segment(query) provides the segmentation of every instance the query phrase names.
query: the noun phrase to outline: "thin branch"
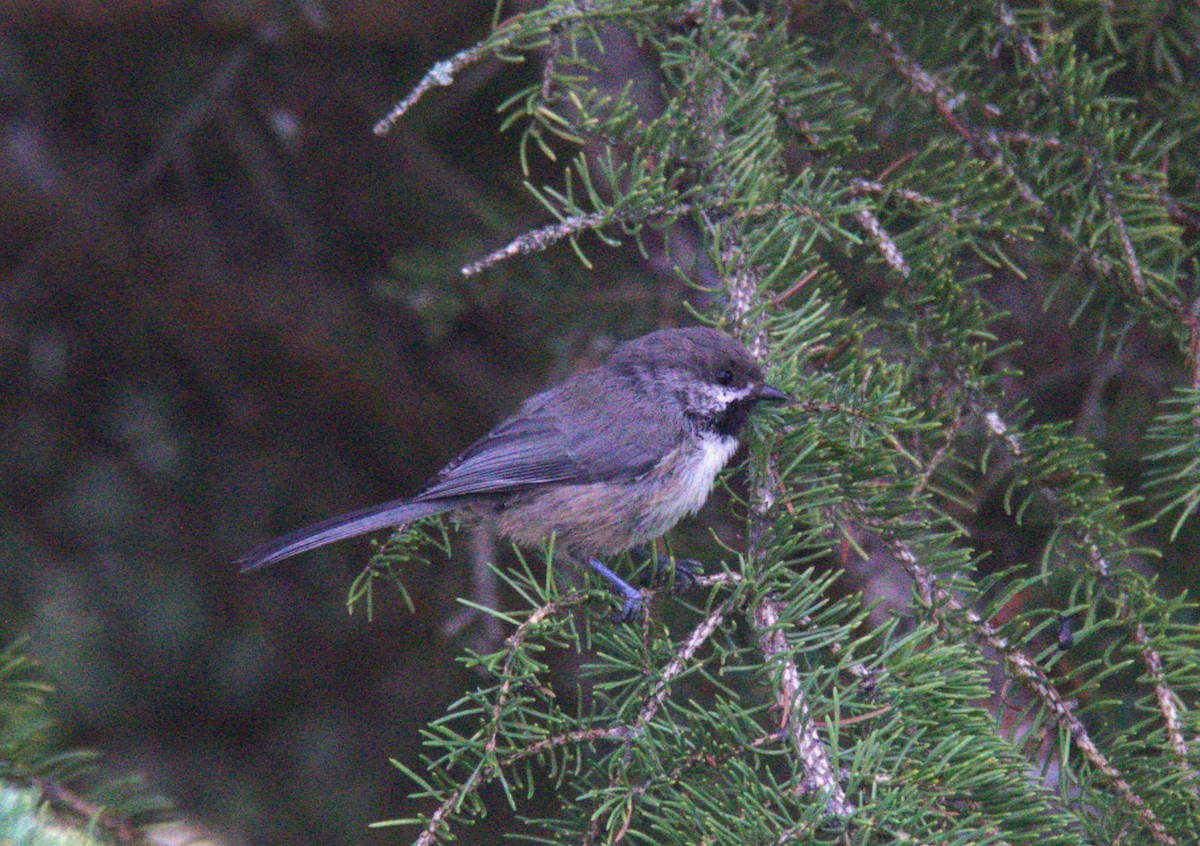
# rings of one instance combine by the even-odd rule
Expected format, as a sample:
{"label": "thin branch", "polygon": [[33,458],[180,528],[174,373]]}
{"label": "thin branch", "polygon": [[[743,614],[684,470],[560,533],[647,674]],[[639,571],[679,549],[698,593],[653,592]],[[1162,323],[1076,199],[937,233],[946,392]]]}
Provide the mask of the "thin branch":
{"label": "thin branch", "polygon": [[[558,223],[545,226],[522,234],[503,247],[472,263],[463,267],[461,271],[464,276],[473,276],[500,262],[517,256],[541,251],[562,240],[611,223],[628,222],[633,215],[608,209],[587,214],[568,217]],[[643,219],[662,217],[674,217],[690,213],[693,208],[691,204],[684,203],[670,208],[657,207],[646,210],[638,210],[638,218]]]}
{"label": "thin branch", "polygon": [[[751,616],[765,660],[780,664],[777,697],[783,713],[783,724],[788,730],[805,773],[804,786],[813,788],[824,797],[828,814],[839,819],[851,816],[856,810],[844,795],[812,719],[800,685],[798,668],[789,656],[787,642],[780,628],[782,604],[766,597],[754,607]],[[749,349],[761,361],[767,354],[766,335],[760,325],[746,326],[758,303],[764,275],[746,255],[741,230],[735,225],[722,226],[706,218],[711,233],[717,234],[722,264],[729,269],[726,285],[729,295],[728,311],[734,323],[753,333]],[[722,161],[721,151],[728,143],[723,127],[727,94],[721,73],[696,75],[706,83],[690,90],[687,111],[705,131],[699,134],[712,150],[714,161]],[[758,548],[774,498],[770,457],[766,468],[750,478],[750,539],[746,558],[757,559]],[[886,261],[906,279],[909,271],[897,247],[872,213],[863,208],[855,216],[880,245]],[[712,0],[701,11],[711,24],[724,18],[720,0]]]}
{"label": "thin branch", "polygon": [[[1140,653],[1143,663],[1152,682],[1160,711],[1163,715],[1168,737],[1176,756],[1178,763],[1190,771],[1189,756],[1189,749],[1184,736],[1176,696],[1171,688],[1166,684],[1161,656],[1151,645],[1143,624],[1138,621],[1133,632],[1133,638],[1140,648]],[[1190,772],[1193,781],[1192,792],[1196,793],[1195,772]],[[1122,616],[1128,614],[1127,610]]]}
{"label": "thin branch", "polygon": [[481,41],[445,60],[435,63],[403,100],[396,104],[388,114],[377,122],[373,128],[374,134],[381,137],[387,134],[396,122],[431,89],[435,87],[445,87],[452,84],[456,75],[466,68],[479,62],[494,50],[494,46],[488,42]]}
{"label": "thin branch", "polygon": [[500,262],[514,257],[544,250],[558,241],[604,225],[612,220],[612,213],[608,210],[570,217],[558,223],[539,228],[522,234],[503,247],[461,268],[462,276],[469,277],[475,275]]}
{"label": "thin branch", "polygon": [[880,181],[856,178],[851,180],[850,190],[853,195],[878,194],[889,194],[902,199],[916,206],[927,208],[947,215],[951,221],[956,223],[966,220],[985,225],[984,219],[976,212],[964,207],[949,206],[935,198],[909,188],[889,186]]}
{"label": "thin branch", "polygon": [[801,684],[799,669],[790,656],[790,650],[780,624],[784,603],[765,597],[753,610],[752,621],[756,630],[760,649],[768,665],[777,665],[779,669],[776,685],[776,696],[783,715],[781,724],[788,732],[805,774],[801,787],[824,797],[829,816],[845,819],[855,813],[856,808],[846,797],[810,713]]}
{"label": "thin branch", "polygon": [[946,614],[947,610],[965,619],[979,637],[1001,656],[1012,674],[1024,682],[1093,766],[1107,778],[1119,795],[1137,814],[1157,842],[1166,846],[1177,846],[1178,842],[1166,829],[1142,797],[1136,793],[1124,776],[1097,747],[1083,722],[1074,714],[1074,705],[1065,699],[1033,659],[1014,647],[974,610],[966,608],[953,594],[937,585],[934,574],[922,565],[909,547],[901,541],[884,536],[884,540],[889,549],[913,579],[922,601],[943,627],[954,623]]}
{"label": "thin branch", "polygon": [[1000,133],[993,130],[985,131],[973,126],[958,111],[958,107],[968,99],[925,70],[901,48],[895,36],[870,15],[859,0],[842,0],[843,4],[864,24],[890,65],[921,94],[929,98],[935,110],[952,130],[966,142],[974,155],[996,168],[1013,186],[1021,198],[1054,234],[1071,247],[1094,273],[1116,285],[1121,284],[1116,269],[1111,261],[1095,250],[1079,242],[1069,228],[1059,222],[1054,212],[1021,177],[1005,153]]}
{"label": "thin branch", "polygon": [[[1129,592],[1123,587],[1119,587],[1116,599],[1117,618],[1127,627],[1138,646],[1143,665],[1151,682],[1168,737],[1177,762],[1195,786],[1197,775],[1191,766],[1189,752],[1177,704],[1179,698],[1166,681],[1161,657],[1150,643],[1143,624],[1135,617],[1130,607]],[[1022,463],[1027,455],[1020,438],[994,409],[985,414],[985,422],[989,431],[1001,439],[1014,459]],[[1090,530],[1084,530],[1079,541],[1087,549],[1089,565],[1099,578],[1107,582],[1112,582],[1113,567],[1104,555]],[[1055,491],[1047,485],[1041,484],[1038,491],[1055,508],[1060,508],[1060,499]],[[1193,785],[1193,793],[1200,789]]]}
{"label": "thin branch", "polygon": [[[1112,179],[1104,165],[1101,151],[1086,137],[1083,142],[1084,159],[1091,170],[1093,181],[1102,197],[1106,214],[1114,225],[1123,250],[1135,293],[1142,296],[1146,293],[1147,287],[1138,257],[1124,217],[1117,203],[1112,187]],[[1018,29],[1012,12],[1003,1],[998,5],[1002,30],[1017,43],[1019,52],[1034,70],[1045,91],[1055,103],[1059,110],[1082,136],[1085,128],[1070,99],[1064,96],[1054,72],[1046,67],[1032,39]]]}
{"label": "thin branch", "polygon": [[948,455],[957,435],[964,423],[964,416],[961,408],[959,407],[950,423],[946,428],[942,442],[926,464],[917,485],[914,487],[912,495],[914,498],[920,495],[930,483],[932,477]]}
{"label": "thin branch", "polygon": [[726,618],[735,603],[736,595],[727,599],[711,611],[689,634],[663,669],[655,685],[654,689],[645,701],[634,724],[634,729],[641,729],[654,717],[665,702],[670,684],[688,665],[702,645],[706,642]]}
{"label": "thin branch", "polygon": [[[670,207],[657,206],[646,209],[638,209],[636,213],[615,211],[611,209],[567,217],[558,223],[546,225],[519,235],[503,247],[463,267],[460,272],[465,276],[473,276],[502,261],[515,257],[545,250],[557,242],[609,224],[640,222],[655,218],[672,218],[692,213],[696,209],[693,203],[681,203]],[[825,217],[810,207],[784,203],[765,203],[743,210],[736,210],[730,213],[732,219],[744,219],[759,215],[782,212],[810,216],[824,221]],[[709,210],[721,208],[720,204],[714,201],[708,205]]]}
{"label": "thin branch", "polygon": [[[1164,188],[1164,185],[1147,177],[1142,173],[1125,173],[1125,177],[1132,183],[1152,191],[1165,210],[1169,219],[1176,223],[1188,233],[1195,235],[1200,232],[1200,217],[1182,206],[1178,200]],[[1009,144],[1019,144],[1043,147],[1050,150],[1073,149],[1079,146],[1065,143],[1057,137],[1037,135],[1021,130],[996,130],[990,135],[993,139]]]}
{"label": "thin branch", "polygon": [[[690,633],[661,672],[652,691],[646,698],[633,725],[629,730],[631,734],[639,732],[655,717],[667,698],[670,683],[687,667],[697,652],[727,617],[737,599],[736,595],[730,597],[711,611]],[[614,845],[623,839],[632,818],[633,802],[629,802],[623,825],[611,840]],[[601,834],[600,819],[596,816],[583,843],[588,844],[595,843]],[[609,791],[618,786],[623,767],[613,773],[608,783]]]}
{"label": "thin branch", "polygon": [[[446,796],[428,820],[424,829],[415,841],[416,846],[432,846],[444,837],[451,837],[448,820],[466,797],[497,776],[502,771],[502,762],[495,762],[494,756],[497,749],[501,713],[507,701],[514,682],[511,673],[513,662],[534,628],[546,620],[585,600],[586,594],[574,591],[559,599],[545,604],[534,611],[506,640],[507,653],[501,672],[504,677],[491,712],[491,725],[485,745],[486,754],[484,760],[492,760],[475,768],[471,775]],[[472,740],[477,740],[484,731],[482,727]]]}
{"label": "thin branch", "polygon": [[903,279],[907,280],[911,274],[911,269],[897,245],[872,211],[864,208],[853,213],[859,224],[871,237],[875,243],[886,264]]}
{"label": "thin branch", "polygon": [[[683,671],[695,654],[725,619],[736,597],[730,597],[707,616],[691,633],[664,669],[654,689],[645,701],[633,726],[624,725],[582,730],[540,740],[499,760],[478,768],[460,785],[446,797],[430,817],[424,830],[416,841],[417,846],[431,846],[439,841],[450,814],[459,807],[465,797],[496,777],[502,770],[515,763],[561,746],[604,739],[629,740],[653,718],[666,700],[669,683]],[[513,685],[511,671],[516,655],[537,625],[586,599],[586,594],[572,592],[560,600],[543,605],[527,618],[506,641],[508,652],[501,673],[504,677],[491,710],[491,726],[485,745],[487,756],[492,757],[497,750],[501,715]],[[707,583],[736,582],[739,574],[718,574],[710,577],[700,577]]]}
{"label": "thin branch", "polygon": [[627,740],[632,734],[632,729],[623,725],[578,730],[545,738],[514,752],[502,759],[499,763],[501,769],[507,768],[520,761],[560,747],[595,742],[601,740]]}

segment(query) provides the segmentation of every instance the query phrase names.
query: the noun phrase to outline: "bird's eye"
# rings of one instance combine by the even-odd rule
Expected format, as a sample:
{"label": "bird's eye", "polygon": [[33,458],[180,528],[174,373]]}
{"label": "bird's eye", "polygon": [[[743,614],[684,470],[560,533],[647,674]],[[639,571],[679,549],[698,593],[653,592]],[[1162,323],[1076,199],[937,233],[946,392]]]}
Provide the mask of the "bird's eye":
{"label": "bird's eye", "polygon": [[728,386],[732,384],[733,380],[733,371],[727,368],[720,371],[717,375],[716,380],[719,385],[724,386]]}

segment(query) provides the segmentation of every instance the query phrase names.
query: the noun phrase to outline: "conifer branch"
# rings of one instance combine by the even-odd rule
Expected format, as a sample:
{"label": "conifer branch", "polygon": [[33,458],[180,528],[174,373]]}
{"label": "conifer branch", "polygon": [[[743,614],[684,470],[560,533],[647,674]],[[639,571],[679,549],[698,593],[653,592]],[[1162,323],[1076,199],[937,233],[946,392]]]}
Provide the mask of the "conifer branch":
{"label": "conifer branch", "polygon": [[630,221],[635,218],[639,221],[664,217],[676,217],[691,213],[693,206],[685,203],[669,208],[640,209],[635,212],[623,213],[609,209],[582,215],[574,215],[559,222],[526,232],[511,241],[505,246],[462,268],[462,274],[467,277],[475,275],[500,262],[518,256],[541,251],[564,239],[610,224]]}
{"label": "conifer branch", "polygon": [[652,720],[665,702],[672,681],[687,668],[699,649],[703,646],[724,621],[735,603],[735,597],[730,597],[716,607],[694,628],[659,674],[652,692],[646,699],[634,724],[634,729],[640,729]]}
{"label": "conifer branch", "polygon": [[867,233],[875,243],[886,264],[903,279],[907,280],[911,273],[911,269],[894,240],[884,228],[878,218],[869,209],[863,208],[855,212],[855,217],[859,224]]}
{"label": "conifer branch", "polygon": [[501,671],[503,679],[491,712],[492,728],[485,747],[490,755],[496,751],[501,716],[511,692],[513,683],[513,665],[533,631],[545,621],[562,613],[567,609],[581,603],[587,598],[582,592],[573,591],[562,597],[547,603],[536,609],[505,641],[506,655]]}
{"label": "conifer branch", "polygon": [[[506,654],[501,671],[502,681],[492,707],[489,722],[471,739],[478,740],[487,731],[484,760],[463,782],[447,795],[429,817],[423,830],[415,842],[416,846],[432,846],[442,840],[453,838],[449,828],[449,820],[462,804],[465,798],[496,777],[506,765],[529,756],[539,754],[559,744],[549,738],[534,744],[521,754],[508,756],[502,763],[495,758],[502,724],[501,718],[507,705],[513,684],[513,665],[533,632],[545,621],[584,601],[587,595],[574,591],[558,599],[542,605],[526,618],[506,640]],[[584,733],[577,738],[578,742],[594,739]]]}
{"label": "conifer branch", "polygon": [[[1200,232],[1200,217],[1183,207],[1178,200],[1158,182],[1150,179],[1140,173],[1128,173],[1125,177],[1131,182],[1152,191],[1165,210],[1169,219],[1180,226],[1188,233],[1194,235]],[[1051,150],[1075,149],[1079,146],[1065,143],[1061,139],[1050,135],[1037,135],[1024,130],[993,130],[990,137],[1003,144],[1036,146]]]}
{"label": "conifer branch", "polygon": [[494,44],[489,39],[478,43],[434,64],[407,96],[394,106],[385,117],[381,118],[373,127],[374,135],[385,136],[395,123],[430,90],[436,87],[446,87],[453,84],[457,75],[467,68],[478,63],[495,50]]}
{"label": "conifer branch", "polygon": [[[1119,286],[1120,280],[1114,264],[1094,249],[1081,243],[1066,225],[1060,222],[1052,209],[1019,174],[1007,155],[996,131],[977,129],[958,109],[967,99],[966,94],[955,91],[923,68],[902,49],[896,36],[870,15],[859,0],[841,0],[864,25],[891,66],[912,85],[917,92],[929,98],[936,112],[956,134],[963,139],[976,157],[996,168],[1007,179],[1030,209],[1100,277]],[[1139,275],[1133,282],[1136,293],[1145,293],[1144,282]]]}
{"label": "conifer branch", "polygon": [[966,208],[945,206],[941,201],[910,188],[888,186],[881,181],[854,177],[850,182],[851,193],[857,195],[873,194],[877,195],[890,194],[900,198],[916,206],[928,208],[940,212],[945,212],[952,221],[957,222],[963,219],[979,220],[979,215]]}
{"label": "conifer branch", "polygon": [[501,768],[507,768],[522,760],[540,755],[553,749],[565,746],[596,742],[601,740],[628,741],[633,735],[632,730],[624,724],[606,727],[576,730],[564,734],[547,737],[509,755],[501,761]]}
{"label": "conifer branch", "polygon": [[921,564],[910,546],[886,534],[884,540],[891,552],[913,579],[922,602],[943,628],[956,627],[950,614],[964,618],[979,638],[1002,657],[1009,670],[1028,687],[1094,767],[1106,777],[1120,796],[1135,812],[1157,842],[1166,846],[1178,846],[1178,842],[1166,829],[1145,801],[1133,788],[1120,770],[1111,763],[1091,738],[1086,726],[1075,714],[1073,704],[1065,699],[1033,659],[1013,646],[973,609],[965,608],[953,594],[937,585],[934,574]]}
{"label": "conifer branch", "polygon": [[946,427],[942,437],[942,441],[928,461],[925,462],[925,466],[917,483],[913,490],[914,498],[920,495],[929,485],[932,478],[949,455],[952,447],[964,423],[965,417],[962,408],[957,408],[951,421]]}
{"label": "conifer branch", "polygon": [[846,819],[856,811],[855,807],[846,797],[830,761],[804,696],[798,668],[788,654],[789,648],[780,626],[784,604],[765,596],[753,609],[751,618],[758,637],[759,647],[767,663],[777,667],[777,703],[782,715],[781,723],[791,739],[805,772],[801,790],[814,792],[823,797],[829,816]]}
{"label": "conifer branch", "polygon": [[[1196,793],[1199,789],[1196,783],[1196,774],[1191,768],[1189,760],[1189,749],[1183,733],[1183,728],[1178,709],[1177,695],[1166,683],[1161,657],[1151,644],[1143,623],[1139,621],[1133,627],[1132,638],[1140,648],[1140,655],[1149,677],[1152,682],[1159,709],[1163,716],[1168,738],[1176,757],[1178,764],[1188,771],[1192,792]],[[1121,604],[1119,613],[1128,622],[1129,612],[1126,604]]]}
{"label": "conifer branch", "polygon": [[[767,354],[766,336],[760,327],[751,327],[744,325],[758,300],[758,293],[762,278],[761,272],[750,264],[742,247],[742,237],[735,225],[723,226],[727,221],[724,215],[718,218],[705,214],[703,218],[718,247],[722,263],[726,271],[725,285],[729,300],[727,311],[734,325],[750,338],[748,348],[757,359],[764,360]],[[727,95],[717,68],[709,66],[706,73],[697,74],[691,87],[686,91],[684,108],[693,126],[700,128],[699,140],[708,159],[716,164],[721,183],[732,182],[732,175],[721,171],[726,168],[726,158],[720,154],[729,144],[723,126]],[[720,0],[698,0],[689,9],[688,16],[695,19],[701,28],[718,26],[725,17]],[[705,55],[701,60],[711,66],[711,60]]]}
{"label": "conifer branch", "polygon": [[[886,265],[906,281],[912,272],[898,246],[873,211],[864,207],[854,211],[853,216],[859,225],[875,244]],[[881,193],[887,189],[880,183],[854,177],[849,184],[851,194]],[[899,189],[896,194],[919,205],[936,205],[936,201],[910,189]],[[805,127],[804,137],[813,145],[820,145],[820,136],[809,127]]]}
{"label": "conifer branch", "polygon": [[[751,612],[751,620],[758,634],[759,645],[766,662],[779,662],[777,699],[782,711],[783,724],[788,730],[806,775],[804,788],[810,788],[823,796],[829,816],[840,818],[850,817],[856,809],[845,797],[805,702],[796,664],[786,656],[787,642],[780,630],[781,604],[769,598],[762,598]],[[763,274],[749,259],[743,246],[743,238],[735,222],[729,219],[718,237],[722,263],[727,269],[726,286],[729,296],[728,311],[735,325],[742,326],[759,305]],[[704,75],[708,87],[690,91],[688,108],[699,126],[710,127],[703,135],[713,161],[722,162],[721,152],[728,142],[722,129],[727,97],[718,72]],[[768,469],[751,478],[751,540],[747,555],[750,560],[757,558],[757,548],[774,495]],[[855,216],[876,240],[886,261],[905,278],[909,270],[894,243],[870,211],[862,208]],[[766,335],[762,329],[760,316],[749,349],[761,360],[767,356]],[[724,17],[720,0],[713,0],[702,7],[708,25],[715,25]],[[710,232],[722,228],[710,224]]]}
{"label": "conifer branch", "polygon": [[[671,682],[688,667],[697,652],[720,626],[734,606],[736,596],[731,596],[708,613],[705,617],[689,634],[658,676],[653,689],[643,702],[633,726],[629,727],[629,737],[639,734],[656,715],[666,701]],[[594,817],[584,844],[594,844],[601,835],[600,819]],[[613,774],[608,783],[609,790],[618,787],[623,772],[621,768]],[[615,844],[622,840],[627,829],[623,827],[611,841]],[[630,798],[635,798],[643,793],[635,788]],[[627,828],[632,809],[632,803],[624,823]]]}
{"label": "conifer branch", "polygon": [[[533,190],[558,221],[526,232],[462,269],[466,275],[609,226],[634,233],[653,219],[692,215],[726,284],[721,318],[764,361],[771,341],[789,353],[784,380],[800,369],[803,394],[777,435],[785,448],[750,463],[744,567],[699,578],[701,586],[727,586],[679,641],[666,643],[648,623],[641,639],[597,633],[605,680],[592,715],[567,716],[523,695],[534,672],[521,658],[543,645],[536,622],[557,613],[544,603],[488,661],[501,678],[462,708],[475,730],[433,739],[454,771],[425,791],[442,801],[419,841],[430,845],[477,804],[483,783],[520,783],[536,758],[564,771],[599,748],[605,764],[567,782],[567,828],[548,839],[559,843],[700,842],[728,822],[729,797],[757,789],[783,812],[762,842],[821,836],[809,804],[832,823],[854,816],[865,828],[874,824],[874,795],[846,797],[835,760],[904,761],[914,725],[904,702],[978,701],[984,684],[971,672],[974,650],[930,649],[900,630],[885,630],[886,650],[867,638],[844,640],[856,611],[819,612],[826,586],[801,573],[803,563],[828,555],[828,534],[794,528],[849,512],[842,538],[852,547],[866,532],[900,562],[946,643],[977,640],[998,656],[1006,682],[1026,689],[1040,725],[1057,725],[1092,788],[1115,796],[1113,814],[1138,818],[1157,844],[1174,844],[1180,782],[1196,791],[1186,705],[1195,683],[1171,637],[1166,605],[1121,567],[1132,554],[1119,500],[1105,479],[1074,462],[1053,428],[1011,428],[999,412],[1004,384],[990,364],[1004,348],[989,328],[995,314],[974,286],[992,260],[1024,273],[1000,248],[1038,232],[1088,269],[1089,292],[1108,287],[1122,295],[1134,320],[1151,306],[1188,331],[1192,385],[1200,390],[1200,314],[1159,291],[1168,263],[1181,256],[1159,211],[1173,202],[1148,170],[1127,166],[1085,103],[1046,126],[990,128],[1002,113],[956,81],[983,56],[978,40],[935,73],[925,70],[920,32],[905,46],[857,0],[842,0],[869,34],[881,77],[898,77],[932,112],[933,144],[915,145],[874,179],[857,177],[868,96],[837,76],[837,49],[862,66],[853,38],[816,62],[805,58],[806,36],[781,23],[776,29],[717,0],[697,0],[680,16],[645,3],[551,2],[451,60],[450,76],[483,57],[472,50],[536,51],[547,58],[541,75],[505,106],[531,125],[525,137],[555,158],[560,142],[579,148],[559,187]],[[1056,683],[1028,652],[1035,637],[981,610],[965,574],[978,552],[939,504],[971,505],[973,481],[996,452],[1012,457],[1014,488],[1063,532],[1075,592],[1102,587],[1103,626],[1120,623],[1144,670],[1136,684],[1154,692],[1153,719],[1104,748],[1064,690],[1117,668],[1110,655]],[[978,755],[937,761],[928,778],[966,785],[996,814],[987,835],[1002,840],[1036,817],[1091,814],[1032,786],[1015,753],[995,768]],[[958,18],[1017,52],[1013,83],[1035,108],[1098,89],[1099,67],[1081,60],[1076,77],[1051,46],[1023,32],[1003,2]],[[614,94],[585,38],[602,49],[604,26],[622,27],[662,59],[662,106]],[[903,284],[878,312],[860,320],[829,256],[867,246]],[[827,747],[820,712],[853,697],[855,714],[873,704],[875,672],[894,681],[897,708],[884,731],[843,731],[854,719],[835,722],[837,747]],[[921,727],[930,749],[949,748],[971,730],[1003,758],[1011,748],[977,706],[941,711]],[[779,740],[799,776],[796,791],[759,781],[760,744]],[[1163,788],[1120,754],[1147,732],[1173,767]],[[938,801],[933,827],[964,843],[975,825]],[[735,665],[740,679],[770,677],[768,690],[711,675],[709,652]],[[823,443],[805,414],[826,414],[851,437]],[[723,637],[745,614],[758,648],[729,647]],[[801,661],[817,648],[834,657],[812,680],[800,676]],[[1022,600],[1043,575],[1021,573],[1002,592]],[[774,701],[783,730],[764,735],[759,714]],[[684,713],[730,730],[690,735]],[[693,711],[686,679],[704,678],[702,699]],[[879,335],[912,342],[872,350]],[[409,101],[442,82],[428,74]],[[900,179],[891,175],[914,157],[922,164]]]}
{"label": "conifer branch", "polygon": [[604,225],[613,219],[611,212],[601,211],[583,215],[572,216],[560,222],[523,233],[503,247],[463,267],[461,271],[463,276],[468,277],[475,275],[500,262],[514,257],[544,250],[558,241]]}
{"label": "conifer branch", "polygon": [[1112,179],[1104,164],[1101,150],[1086,136],[1086,129],[1070,99],[1064,96],[1055,73],[1046,67],[1032,38],[1018,29],[1013,13],[1002,0],[998,5],[1001,30],[1016,42],[1019,52],[1033,69],[1044,90],[1056,104],[1060,112],[1081,135],[1085,162],[1091,169],[1093,181],[1102,197],[1106,213],[1116,229],[1132,281],[1134,293],[1142,297],[1147,291],[1147,287],[1136,251],[1113,191]]}
{"label": "conifer branch", "polygon": [[[1115,604],[1118,618],[1126,627],[1135,643],[1154,692],[1169,740],[1179,766],[1184,769],[1195,793],[1197,776],[1190,763],[1189,754],[1177,705],[1178,696],[1166,682],[1161,656],[1150,643],[1143,623],[1135,617],[1130,608],[1131,599],[1127,588],[1114,581],[1114,569],[1102,552],[1098,541],[1090,530],[1082,529],[1079,542],[1086,549],[1090,567],[1102,581],[1116,589]],[[1017,433],[1010,428],[997,411],[993,409],[984,414],[987,428],[1002,441],[1013,458],[1023,464],[1028,455]],[[1039,492],[1054,507],[1061,508],[1061,501],[1054,489],[1048,484],[1038,483]]]}

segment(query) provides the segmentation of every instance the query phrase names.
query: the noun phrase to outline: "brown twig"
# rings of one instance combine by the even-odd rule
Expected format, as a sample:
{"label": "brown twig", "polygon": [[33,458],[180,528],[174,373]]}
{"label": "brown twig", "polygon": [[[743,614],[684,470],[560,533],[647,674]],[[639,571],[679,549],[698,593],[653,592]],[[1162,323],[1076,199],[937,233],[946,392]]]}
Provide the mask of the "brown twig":
{"label": "brown twig", "polygon": [[1073,705],[1065,699],[1033,659],[1014,647],[974,610],[965,608],[954,595],[937,585],[933,573],[923,566],[909,547],[899,540],[884,537],[888,548],[913,579],[922,601],[943,627],[955,624],[946,611],[964,619],[981,639],[998,654],[1015,677],[1024,682],[1061,727],[1070,735],[1076,746],[1093,766],[1107,778],[1119,795],[1135,812],[1157,842],[1166,846],[1177,846],[1178,841],[1169,833],[1148,805],[1133,789],[1120,770],[1113,765],[1096,745],[1082,721],[1075,714]]}
{"label": "brown twig", "polygon": [[824,797],[828,814],[837,818],[845,818],[854,814],[856,808],[845,796],[813,720],[802,689],[799,670],[790,655],[790,650],[780,626],[784,604],[768,597],[761,600],[753,609],[752,622],[756,631],[760,650],[767,664],[779,668],[775,683],[777,701],[782,713],[782,727],[786,729],[802,765],[805,775],[801,786]]}
{"label": "brown twig", "polygon": [[[485,744],[486,758],[494,758],[498,745],[501,712],[507,703],[513,682],[511,671],[513,663],[533,628],[548,619],[585,600],[586,594],[573,591],[560,599],[548,603],[535,610],[506,640],[507,653],[501,672],[504,678],[491,711],[490,728]],[[446,796],[429,818],[424,829],[415,842],[419,846],[431,846],[439,841],[448,825],[449,816],[461,805],[464,798],[498,775],[502,768],[500,763],[486,763],[475,769],[467,779]]]}
{"label": "brown twig", "polygon": [[376,136],[385,136],[395,123],[432,88],[450,86],[454,81],[455,75],[470,66],[478,63],[493,51],[493,46],[482,41],[461,51],[449,58],[435,63],[406,97],[394,106],[387,114],[374,125],[373,131]]}
{"label": "brown twig", "polygon": [[771,306],[775,306],[780,304],[793,295],[802,289],[813,279],[819,274],[821,268],[813,268],[804,274],[794,283],[782,292],[771,299],[767,304]]}
{"label": "brown twig", "polygon": [[1094,273],[1115,284],[1120,282],[1114,264],[1095,250],[1079,242],[1070,229],[1060,222],[1052,209],[1019,174],[1005,152],[999,135],[995,130],[987,131],[974,127],[957,109],[967,98],[925,70],[901,48],[895,36],[870,15],[859,0],[841,0],[862,22],[891,66],[912,85],[915,90],[929,99],[934,109],[955,134],[963,139],[976,157],[995,167],[1010,183],[1021,198],[1053,233],[1076,252]]}

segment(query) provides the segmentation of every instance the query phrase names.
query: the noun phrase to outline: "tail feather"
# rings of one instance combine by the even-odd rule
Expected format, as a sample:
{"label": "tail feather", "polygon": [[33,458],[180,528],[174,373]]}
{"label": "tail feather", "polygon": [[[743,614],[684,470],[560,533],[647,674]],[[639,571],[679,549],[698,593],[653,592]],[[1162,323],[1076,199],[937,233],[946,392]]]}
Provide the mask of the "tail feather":
{"label": "tail feather", "polygon": [[454,509],[462,504],[462,498],[446,498],[427,501],[396,500],[354,511],[304,527],[257,546],[235,561],[243,573],[255,570],[301,553],[333,543],[383,529],[397,527],[424,517]]}

